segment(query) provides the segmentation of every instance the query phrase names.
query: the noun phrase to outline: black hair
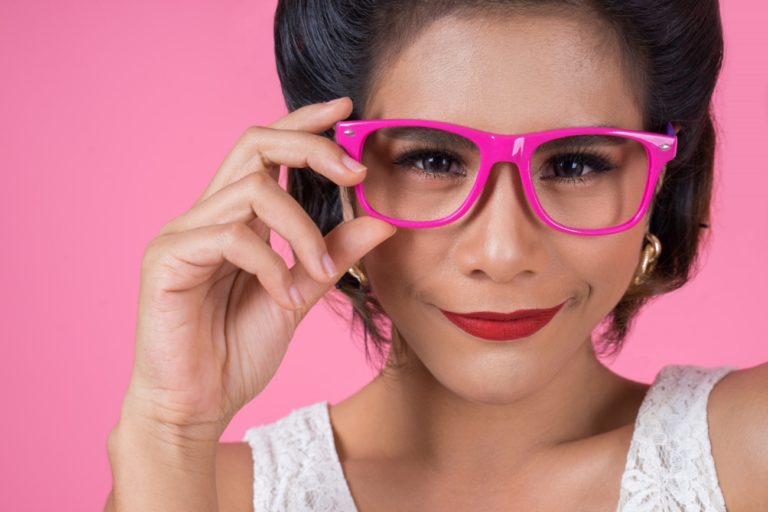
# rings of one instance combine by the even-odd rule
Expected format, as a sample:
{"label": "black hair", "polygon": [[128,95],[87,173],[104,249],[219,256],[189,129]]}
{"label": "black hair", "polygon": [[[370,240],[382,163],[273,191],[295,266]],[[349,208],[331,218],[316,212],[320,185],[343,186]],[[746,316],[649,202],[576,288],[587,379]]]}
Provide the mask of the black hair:
{"label": "black hair", "polygon": [[[360,119],[379,70],[430,23],[444,16],[480,16],[503,12],[581,12],[602,20],[619,43],[627,77],[637,86],[646,131],[664,132],[668,121],[679,125],[677,157],[669,164],[653,205],[649,230],[660,239],[663,250],[645,283],[630,287],[608,316],[610,328],[599,337],[598,352],[613,356],[619,351],[637,313],[652,298],[683,286],[693,275],[705,241],[701,227],[708,227],[714,172],[716,134],[711,99],[721,69],[724,47],[718,0],[283,0],[278,1],[274,23],[276,65],[288,111],[307,105],[349,95],[354,105],[350,119]],[[323,236],[343,220],[338,186],[311,169],[288,169],[288,191],[316,222]],[[336,285],[352,301],[353,323],[363,327],[366,358],[370,362],[369,338],[373,343],[380,363],[391,340],[379,330],[377,318],[386,314],[368,287],[363,287],[348,273]],[[332,129],[322,134],[333,140]]]}

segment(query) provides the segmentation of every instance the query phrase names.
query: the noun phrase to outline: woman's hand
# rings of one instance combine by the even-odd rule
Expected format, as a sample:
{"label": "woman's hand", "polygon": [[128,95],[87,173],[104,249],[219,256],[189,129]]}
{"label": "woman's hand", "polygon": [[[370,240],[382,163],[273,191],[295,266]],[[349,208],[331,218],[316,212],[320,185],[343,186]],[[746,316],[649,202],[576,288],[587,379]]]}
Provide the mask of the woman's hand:
{"label": "woman's hand", "polygon": [[[296,328],[307,312],[355,261],[395,232],[395,227],[372,217],[363,217],[341,224],[323,238],[316,225],[296,201],[278,185],[279,166],[308,167],[340,185],[351,186],[363,180],[366,170],[356,173],[344,166],[344,149],[318,134],[350,115],[352,104],[348,97],[332,103],[314,104],[298,109],[266,127],[248,128],[228,155],[205,192],[188,211],[167,223],[146,248],[142,265],[134,366],[124,402],[121,421],[139,420],[183,430],[185,435],[205,441],[218,439],[235,413],[264,389],[280,365]],[[290,243],[298,259],[292,268],[270,247],[270,227]],[[337,268],[330,277],[322,260],[327,251]],[[304,303],[296,307],[293,298]]]}

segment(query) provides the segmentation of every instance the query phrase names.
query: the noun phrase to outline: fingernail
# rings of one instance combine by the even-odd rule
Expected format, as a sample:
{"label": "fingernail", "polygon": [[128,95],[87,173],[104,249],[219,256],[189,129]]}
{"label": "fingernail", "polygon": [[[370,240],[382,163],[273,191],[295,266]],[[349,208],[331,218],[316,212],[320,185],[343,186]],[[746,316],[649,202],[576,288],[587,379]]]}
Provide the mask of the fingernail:
{"label": "fingernail", "polygon": [[326,272],[329,277],[335,277],[338,271],[337,268],[328,253],[325,253],[322,258],[322,265]]}
{"label": "fingernail", "polygon": [[338,103],[345,99],[347,97],[339,97],[341,98],[336,98],[336,99],[325,102],[326,105],[333,105]]}
{"label": "fingernail", "polygon": [[359,173],[366,169],[365,165],[353,159],[346,154],[343,154],[341,159],[344,165],[353,172]]}
{"label": "fingernail", "polygon": [[293,303],[298,307],[304,307],[304,299],[295,285],[292,285],[289,290],[289,294]]}

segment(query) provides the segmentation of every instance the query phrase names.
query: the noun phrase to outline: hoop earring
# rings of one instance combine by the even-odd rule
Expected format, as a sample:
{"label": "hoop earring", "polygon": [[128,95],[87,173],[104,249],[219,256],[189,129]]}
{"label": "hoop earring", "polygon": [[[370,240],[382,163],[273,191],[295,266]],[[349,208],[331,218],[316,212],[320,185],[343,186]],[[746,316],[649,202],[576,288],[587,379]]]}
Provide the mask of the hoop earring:
{"label": "hoop earring", "polygon": [[359,283],[362,288],[369,285],[369,281],[362,268],[362,264],[363,263],[359,262],[352,265],[348,270],[348,271]]}
{"label": "hoop earring", "polygon": [[655,267],[656,262],[662,249],[661,243],[657,237],[648,231],[645,236],[648,243],[644,244],[639,265],[633,283],[635,285],[643,284]]}

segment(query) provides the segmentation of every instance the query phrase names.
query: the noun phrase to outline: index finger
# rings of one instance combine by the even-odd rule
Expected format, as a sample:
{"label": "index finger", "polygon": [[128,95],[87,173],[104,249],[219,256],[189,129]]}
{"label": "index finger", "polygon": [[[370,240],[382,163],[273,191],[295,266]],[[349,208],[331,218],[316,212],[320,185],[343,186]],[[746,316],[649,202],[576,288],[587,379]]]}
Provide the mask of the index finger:
{"label": "index finger", "polygon": [[[279,165],[268,165],[255,150],[249,130],[246,130],[226,157],[203,193],[194,203],[196,205],[225,187],[254,172],[268,172],[276,182],[279,177]],[[270,128],[301,130],[316,133],[320,133],[334,126],[337,121],[347,118],[351,114],[352,108],[352,101],[346,96],[330,102],[304,105],[266,126]]]}

